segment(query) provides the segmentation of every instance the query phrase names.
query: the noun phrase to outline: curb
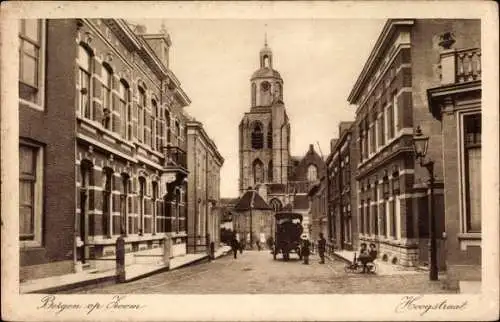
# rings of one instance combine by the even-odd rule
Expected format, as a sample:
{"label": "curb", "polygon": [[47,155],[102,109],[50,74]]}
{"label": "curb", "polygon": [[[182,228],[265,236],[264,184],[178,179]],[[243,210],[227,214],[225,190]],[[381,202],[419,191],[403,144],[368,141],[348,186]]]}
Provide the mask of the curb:
{"label": "curb", "polygon": [[348,264],[352,264],[352,261],[336,253],[332,253],[334,254],[325,255],[331,260],[337,259],[342,261]]}
{"label": "curb", "polygon": [[116,284],[116,275],[110,275],[112,276],[107,276],[94,279],[86,280],[68,284],[56,286],[40,289],[34,291],[21,293],[22,294],[35,294],[44,293],[52,294],[58,292],[68,291],[74,289],[87,286],[94,285],[92,284],[109,285]]}

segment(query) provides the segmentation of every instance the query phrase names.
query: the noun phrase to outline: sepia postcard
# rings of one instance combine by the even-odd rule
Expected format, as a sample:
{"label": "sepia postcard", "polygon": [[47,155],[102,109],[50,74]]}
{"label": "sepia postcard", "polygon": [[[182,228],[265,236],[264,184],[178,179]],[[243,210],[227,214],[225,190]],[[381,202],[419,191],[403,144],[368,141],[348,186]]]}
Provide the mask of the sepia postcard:
{"label": "sepia postcard", "polygon": [[1,147],[0,152],[2,320],[13,321],[340,321],[499,320],[499,142],[498,6],[488,1],[152,1],[121,2],[86,1],[10,1],[1,5]]}

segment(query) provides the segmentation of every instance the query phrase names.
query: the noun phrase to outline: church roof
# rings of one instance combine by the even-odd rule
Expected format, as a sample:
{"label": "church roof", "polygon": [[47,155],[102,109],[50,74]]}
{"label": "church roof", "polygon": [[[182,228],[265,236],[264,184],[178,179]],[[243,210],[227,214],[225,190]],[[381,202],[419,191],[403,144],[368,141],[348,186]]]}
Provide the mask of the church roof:
{"label": "church roof", "polygon": [[243,211],[252,209],[255,210],[273,210],[255,190],[247,190],[243,195],[238,201],[235,207],[235,211]]}
{"label": "church roof", "polygon": [[269,78],[269,77],[273,78],[277,78],[281,79],[281,76],[279,72],[273,69],[268,67],[263,67],[265,68],[261,68],[253,73],[252,78]]}

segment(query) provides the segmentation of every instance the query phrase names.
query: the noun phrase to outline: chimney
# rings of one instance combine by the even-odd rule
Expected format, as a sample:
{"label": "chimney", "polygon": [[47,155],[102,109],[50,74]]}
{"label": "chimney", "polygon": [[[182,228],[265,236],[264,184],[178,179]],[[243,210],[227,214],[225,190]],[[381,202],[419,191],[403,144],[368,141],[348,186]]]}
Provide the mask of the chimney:
{"label": "chimney", "polygon": [[313,144],[309,144],[309,151],[313,151],[314,149]]}
{"label": "chimney", "polygon": [[136,33],[142,35],[142,34],[146,34],[147,33],[147,29],[145,25],[139,24],[137,26],[136,24],[135,31]]}

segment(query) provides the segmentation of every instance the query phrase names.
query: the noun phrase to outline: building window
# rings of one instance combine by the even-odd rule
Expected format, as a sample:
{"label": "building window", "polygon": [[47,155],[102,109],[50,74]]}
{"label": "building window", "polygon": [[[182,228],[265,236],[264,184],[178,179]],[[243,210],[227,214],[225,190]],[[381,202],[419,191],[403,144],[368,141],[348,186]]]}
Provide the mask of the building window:
{"label": "building window", "polygon": [[181,134],[180,125],[178,121],[175,121],[175,126],[177,141],[177,146],[180,146],[181,142]]}
{"label": "building window", "polygon": [[393,109],[394,109],[393,105],[389,105],[387,108],[387,115],[386,113],[387,119],[387,140],[389,140],[393,138],[395,134],[394,127],[394,114]]}
{"label": "building window", "polygon": [[378,147],[382,147],[385,143],[384,136],[384,114],[382,113],[378,115],[377,122],[377,137],[378,141],[377,145]]}
{"label": "building window", "polygon": [[144,211],[145,195],[146,181],[144,177],[139,177],[139,235],[143,235],[144,231]]}
{"label": "building window", "polygon": [[309,165],[307,172],[307,177],[308,181],[313,182],[311,181],[316,181],[318,179],[317,168],[315,165],[311,164],[312,165]]}
{"label": "building window", "polygon": [[270,160],[268,166],[268,181],[271,182],[273,181],[273,164],[272,160]]}
{"label": "building window", "polygon": [[253,163],[253,169],[254,183],[257,184],[261,183],[263,182],[264,174],[263,163],[258,159],[256,159]]}
{"label": "building window", "polygon": [[256,106],[256,84],[254,83],[252,83],[252,87],[251,91],[252,90],[251,97],[252,103],[251,101],[252,107]]}
{"label": "building window", "polygon": [[157,104],[156,100],[152,100],[152,143],[153,149],[159,151],[161,150],[162,142],[162,125],[160,117],[160,110]]}
{"label": "building window", "polygon": [[128,213],[128,212],[132,209],[128,208],[129,180],[129,176],[126,174],[122,174],[121,179],[122,177],[122,189],[120,197],[120,234],[126,236],[127,234],[127,223],[128,219],[127,217]]}
{"label": "building window", "polygon": [[363,159],[364,154],[363,153],[363,131],[362,122],[361,122],[358,127],[359,139],[358,143],[359,161],[361,162]]}
{"label": "building window", "polygon": [[277,212],[282,210],[282,204],[278,199],[274,198],[275,199],[271,199],[270,204],[270,205],[276,213]]}
{"label": "building window", "polygon": [[465,194],[464,198],[466,215],[465,226],[466,232],[481,232],[481,113],[465,115],[463,119],[464,151],[465,189]]}
{"label": "building window", "polygon": [[165,116],[166,128],[167,136],[166,141],[167,139],[167,144],[170,144],[171,142],[171,121],[170,112],[167,110],[165,110]]}
{"label": "building window", "polygon": [[262,149],[263,147],[263,131],[262,126],[258,121],[254,126],[251,135],[251,140],[252,148],[255,149]]}
{"label": "building window", "polygon": [[149,121],[149,126],[151,133],[151,138],[150,143],[151,147],[153,150],[157,150],[159,146],[159,138],[160,140],[159,131],[159,126],[158,111],[158,107],[157,103],[155,99],[154,98],[151,102],[151,107],[152,109]]}
{"label": "building window", "polygon": [[120,101],[120,113],[122,117],[121,134],[123,138],[130,140],[132,131],[131,118],[131,109],[129,103],[129,97],[130,93],[129,88],[125,81],[121,80],[118,86],[119,86],[118,93]]}
{"label": "building window", "polygon": [[102,68],[102,97],[103,115],[102,124],[107,130],[112,130],[112,101],[111,103],[112,97],[111,92],[113,75],[112,77],[111,69],[103,65]]}
{"label": "building window", "polygon": [[43,205],[43,147],[25,142],[21,142],[19,149],[19,233],[19,237],[21,242],[21,246],[41,246],[42,242],[42,227]]}
{"label": "building window", "polygon": [[139,124],[138,134],[138,138],[139,142],[143,143],[144,142],[145,122],[145,118],[144,116],[146,104],[146,95],[145,90],[141,87],[138,88],[139,92],[139,99],[137,113],[138,113],[137,117]]}
{"label": "building window", "polygon": [[370,141],[368,122],[368,116],[365,116],[363,123],[364,124],[363,128],[364,136],[364,144],[363,148],[364,154],[364,158],[368,158],[369,154],[369,139]]}
{"label": "building window", "polygon": [[19,98],[24,101],[30,103],[34,103],[37,107],[41,108],[43,101],[43,90],[44,46],[43,39],[44,25],[43,20],[37,19],[19,19]]}
{"label": "building window", "polygon": [[79,68],[78,73],[78,91],[77,95],[78,99],[78,109],[81,116],[88,119],[92,119],[92,113],[90,101],[90,97],[91,93],[90,89],[91,69],[91,55],[89,51],[81,45],[79,46],[78,63]]}
{"label": "building window", "polygon": [[392,98],[393,104],[393,119],[391,123],[392,132],[395,134],[392,136],[396,135],[398,128],[398,110],[397,93],[395,90],[392,95],[393,99]]}
{"label": "building window", "polygon": [[103,233],[107,236],[105,237],[111,238],[112,234],[113,210],[114,208],[113,197],[112,193],[114,184],[113,179],[114,179],[113,172],[110,168],[107,168],[103,170],[104,172],[104,181],[103,194],[102,192],[103,198],[103,222],[102,228],[103,226]]}

